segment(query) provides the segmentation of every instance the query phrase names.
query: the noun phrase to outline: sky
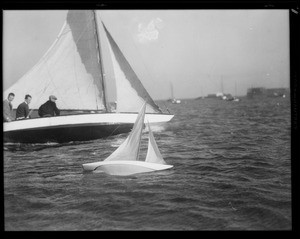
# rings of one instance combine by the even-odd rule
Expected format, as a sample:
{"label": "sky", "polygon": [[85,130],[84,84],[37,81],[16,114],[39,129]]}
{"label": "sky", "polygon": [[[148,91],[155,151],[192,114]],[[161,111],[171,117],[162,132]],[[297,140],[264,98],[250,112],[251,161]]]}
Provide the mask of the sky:
{"label": "sky", "polygon": [[[121,49],[143,84],[154,100],[171,98],[171,83],[174,90],[174,97],[182,99],[187,98],[195,98],[219,92],[229,93],[239,96],[246,95],[247,88],[254,87],[274,88],[279,87],[289,87],[290,78],[289,65],[289,15],[288,10],[106,10],[98,12],[100,17]],[[63,10],[4,10],[3,15],[3,90],[7,89],[33,67],[45,53],[54,41],[59,33],[65,20],[67,11]],[[109,99],[113,100],[115,96],[114,87],[114,77],[108,52],[104,48],[103,53]]]}

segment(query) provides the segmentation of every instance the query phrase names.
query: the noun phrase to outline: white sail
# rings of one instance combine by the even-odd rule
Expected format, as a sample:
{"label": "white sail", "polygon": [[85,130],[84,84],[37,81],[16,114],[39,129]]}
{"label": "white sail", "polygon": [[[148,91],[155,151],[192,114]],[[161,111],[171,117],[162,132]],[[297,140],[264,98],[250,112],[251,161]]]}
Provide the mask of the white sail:
{"label": "white sail", "polygon": [[17,105],[24,101],[25,94],[29,94],[33,97],[30,106],[31,109],[36,109],[48,99],[49,95],[55,95],[58,99],[57,104],[60,109],[96,109],[100,110],[104,109],[103,86],[101,70],[99,63],[98,48],[98,43],[96,33],[96,26],[93,11],[73,10],[68,12],[66,21],[56,40],[47,52],[33,68],[13,85],[5,91],[3,96],[6,98],[10,91],[16,94],[14,101]]}
{"label": "white sail", "polygon": [[144,122],[145,115],[146,103],[144,103],[141,110],[138,115],[135,123],[131,132],[125,141],[121,144],[117,150],[116,150],[107,158],[103,161],[120,160],[138,160],[138,156],[140,145],[141,138]]}
{"label": "white sail", "polygon": [[155,171],[168,169],[173,167],[173,165],[167,165],[159,151],[151,130],[149,126],[149,139],[148,150],[147,155],[145,161],[140,161],[138,157],[139,153],[142,132],[144,121],[146,105],[146,102],[145,102],[138,116],[134,125],[133,129],[125,141],[108,157],[105,160],[92,163],[83,164],[83,169],[89,171],[101,172],[105,172],[111,175],[116,175],[123,176],[135,174]]}
{"label": "white sail", "polygon": [[143,86],[141,82],[136,74],[114,40],[109,32],[106,28],[104,24],[102,23],[108,39],[111,56],[115,77],[116,82],[117,104],[116,112],[137,112],[141,107],[146,100],[147,105],[146,112],[149,113],[161,113],[161,111]]}
{"label": "white sail", "polygon": [[137,117],[132,130],[124,142],[108,157],[105,160],[97,162],[85,164],[83,164],[83,168],[86,170],[93,170],[95,169],[105,161],[137,161],[139,156],[139,152],[140,144],[142,133],[144,123],[145,115],[146,104],[145,102]]}
{"label": "white sail", "polygon": [[166,164],[166,163],[163,158],[159,150],[154,137],[152,131],[150,127],[150,124],[148,123],[149,134],[148,149],[146,157],[145,162],[161,164]]}

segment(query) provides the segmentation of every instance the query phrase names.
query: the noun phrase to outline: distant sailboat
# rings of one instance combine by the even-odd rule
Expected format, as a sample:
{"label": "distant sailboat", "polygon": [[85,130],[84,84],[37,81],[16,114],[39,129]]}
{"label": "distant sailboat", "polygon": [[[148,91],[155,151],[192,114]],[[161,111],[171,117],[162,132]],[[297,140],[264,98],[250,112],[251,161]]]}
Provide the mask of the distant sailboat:
{"label": "distant sailboat", "polygon": [[174,95],[173,89],[173,85],[170,81],[171,96],[171,97],[168,101],[173,103],[174,104],[180,104],[181,102],[181,100],[175,98]]}
{"label": "distant sailboat", "polygon": [[133,174],[149,172],[168,169],[174,167],[171,165],[167,165],[162,156],[158,148],[149,124],[148,123],[149,133],[148,149],[145,161],[140,161],[139,157],[141,141],[142,133],[144,123],[146,104],[145,102],[136,120],[131,132],[124,142],[108,157],[102,161],[84,164],[82,165],[84,170],[89,171],[102,171],[108,174],[113,175],[117,175],[124,176]]}
{"label": "distant sailboat", "polygon": [[223,80],[223,76],[221,76],[221,92],[219,93],[217,93],[217,97],[218,97],[223,100],[229,101],[233,101],[234,99],[234,97],[229,93],[224,93]]}
{"label": "distant sailboat", "polygon": [[201,96],[196,98],[195,100],[205,99],[204,95],[203,94],[203,89],[201,87]]}
{"label": "distant sailboat", "polygon": [[220,79],[221,87],[221,92],[217,92],[216,94],[217,98],[221,99],[222,100],[226,100],[227,97],[226,96],[224,93],[223,81],[223,77],[221,74],[221,81]]}
{"label": "distant sailboat", "polygon": [[9,122],[4,122],[4,142],[34,143],[79,141],[90,140],[131,131],[141,105],[146,101],[146,119],[151,123],[162,123],[170,121],[174,115],[163,112],[148,93],[102,21],[101,21],[104,33],[101,37],[106,36],[107,44],[110,54],[115,77],[117,102],[116,109],[112,110],[107,101],[106,82],[100,42],[99,17],[95,10],[70,10],[67,14],[66,21],[53,45],[33,68],[13,85],[5,91],[3,96],[7,98],[8,92],[15,92],[14,102],[23,102],[25,94],[29,94],[33,97],[29,108],[37,110],[51,95],[55,95],[58,99],[58,107],[62,112],[60,116],[28,119]]}
{"label": "distant sailboat", "polygon": [[237,102],[241,101],[239,100],[241,99],[237,98],[236,94],[237,96],[237,90],[236,81],[235,83],[235,96],[232,98],[234,98],[233,101]]}

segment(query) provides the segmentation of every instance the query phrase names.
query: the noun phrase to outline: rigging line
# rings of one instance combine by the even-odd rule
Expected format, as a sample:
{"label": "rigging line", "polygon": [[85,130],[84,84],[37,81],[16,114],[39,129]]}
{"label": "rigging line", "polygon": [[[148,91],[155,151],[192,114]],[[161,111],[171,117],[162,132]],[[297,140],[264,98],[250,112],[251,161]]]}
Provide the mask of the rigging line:
{"label": "rigging line", "polygon": [[[51,80],[50,80],[46,86],[45,86],[43,90],[39,95],[40,96],[38,96],[36,101],[39,101],[42,97],[46,91],[49,86],[51,82]],[[50,79],[51,79],[51,76],[48,72]],[[29,116],[31,113],[33,112],[29,113]],[[34,110],[33,108],[32,111]]]}
{"label": "rigging line", "polygon": [[113,133],[119,128],[120,128],[121,125],[118,125],[112,132],[109,136],[105,137],[107,138],[111,136],[112,136]]}
{"label": "rigging line", "polygon": [[[92,19],[94,18],[91,17],[87,18],[87,22],[84,27],[82,31],[77,39],[73,39],[75,40],[75,46],[76,46],[78,42],[82,37],[86,31],[88,27],[88,22],[92,21]],[[46,57],[44,58],[42,58],[42,59],[46,65],[48,76],[49,74],[50,80],[54,86],[55,89],[59,89],[56,86],[50,73],[47,65],[47,61]],[[59,35],[58,38],[61,38],[61,36],[66,34],[72,31],[70,30],[66,31],[66,32]],[[59,92],[59,91],[57,92],[59,93],[61,100],[62,98],[62,102],[66,105],[67,105],[66,102],[63,101],[63,98]],[[78,84],[76,79],[77,88],[79,89]],[[45,89],[44,91],[50,86],[48,85]],[[75,77],[77,80],[76,76],[75,74]],[[69,52],[68,55],[70,54]],[[97,107],[98,109],[98,104]]]}
{"label": "rigging line", "polygon": [[144,121],[143,123],[142,130],[139,136],[138,148],[136,158],[137,161],[139,161],[139,155],[141,146],[141,142],[143,131]]}
{"label": "rigging line", "polygon": [[[131,35],[130,35],[133,40],[132,42],[134,46],[140,57],[142,63],[147,72],[147,73],[150,77],[151,79],[155,79],[154,78],[146,65],[143,59],[143,57],[142,57],[138,48],[134,41],[134,40]],[[170,112],[166,105],[165,104],[164,100],[163,102],[162,102],[165,107],[168,111],[170,114]],[[157,84],[154,84],[157,90],[157,87],[158,89]],[[161,110],[159,106],[158,106],[160,110]]]}
{"label": "rigging line", "polygon": [[[55,91],[56,89],[58,93],[62,102],[66,105],[68,105],[63,99],[63,98],[58,89],[55,83],[54,82],[52,75],[50,73],[47,63],[47,57],[43,57],[41,60],[44,62],[47,70],[47,72],[49,76],[50,80],[49,84],[44,88],[44,90],[40,96],[39,99],[41,98],[43,93],[47,90],[50,84],[50,82],[53,84]],[[76,40],[78,41],[74,41],[77,43],[82,36],[85,31],[87,27],[87,24],[86,24],[81,34],[80,33],[80,37]],[[67,34],[68,33],[72,31],[70,30],[66,31],[68,32],[63,33],[63,30],[62,32],[57,38],[57,40],[61,38],[62,36]],[[68,54],[70,54],[69,52]]]}
{"label": "rigging line", "polygon": [[[88,23],[94,21],[94,17],[91,16],[91,14],[88,18],[87,16],[87,24],[86,22],[85,26],[82,31],[78,38],[75,41],[75,42],[76,47],[78,42],[82,37],[83,35],[86,31],[88,27]],[[95,94],[96,104],[97,110],[99,110],[98,103],[98,95],[96,90],[95,89]],[[106,96],[102,97],[104,98],[104,106],[107,110],[106,103],[106,99],[104,97]],[[103,83],[104,79],[102,76],[102,81]],[[96,25],[95,28],[97,27]],[[97,28],[96,31],[97,33]],[[97,68],[99,67],[98,65]],[[101,65],[100,66],[101,68]],[[101,72],[101,69],[100,70]],[[104,92],[104,89],[103,90]]]}
{"label": "rigging line", "polygon": [[[142,110],[144,110],[143,115],[141,120],[142,122],[142,127],[139,137],[138,149],[136,159],[138,162],[139,158],[139,154],[141,145],[141,141],[143,130],[144,123],[145,119],[146,109],[146,102],[144,102],[145,106],[144,104],[145,109]],[[138,115],[139,117],[139,114]]]}
{"label": "rigging line", "polygon": [[[51,74],[50,73],[46,60],[45,63],[48,75],[49,75],[50,81],[54,86],[54,89],[58,89],[54,82],[54,81]],[[57,90],[58,94],[59,95],[62,102],[66,105],[67,105],[65,101],[63,99],[62,95],[61,95],[59,90]]]}
{"label": "rigging line", "polygon": [[80,100],[82,106],[80,107],[84,108],[82,104],[83,101],[80,93],[80,89],[78,83],[78,78],[76,72],[77,74],[76,69],[76,63],[74,55],[75,54],[73,51],[73,58],[74,72],[74,76],[77,88],[77,90]]}
{"label": "rigging line", "polygon": [[[47,72],[48,76],[49,74],[50,81],[48,85],[48,86],[45,87],[43,93],[46,91],[50,84],[50,82],[54,85],[54,89],[58,89],[55,84],[52,77],[51,73],[50,73],[46,58],[42,58],[42,61],[44,61]],[[62,102],[66,105],[67,105],[64,101],[62,96],[61,95],[59,91],[58,92],[58,93],[60,97]],[[41,98],[42,94],[41,95],[39,99]]]}
{"label": "rigging line", "polygon": [[105,77],[104,77],[105,75],[102,60],[102,56],[101,47],[100,38],[98,32],[99,27],[98,26],[97,19],[97,15],[95,10],[93,10],[94,24],[95,22],[96,35],[98,46],[99,62],[100,68],[102,79],[101,84],[102,82],[102,88],[104,104],[106,111],[108,112],[110,111],[108,107],[106,96],[106,92]]}

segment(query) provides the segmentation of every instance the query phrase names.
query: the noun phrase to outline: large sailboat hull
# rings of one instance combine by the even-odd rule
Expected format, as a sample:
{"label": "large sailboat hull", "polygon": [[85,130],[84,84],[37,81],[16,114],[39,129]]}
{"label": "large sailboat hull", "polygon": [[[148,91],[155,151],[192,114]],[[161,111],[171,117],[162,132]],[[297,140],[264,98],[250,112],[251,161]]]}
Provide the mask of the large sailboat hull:
{"label": "large sailboat hull", "polygon": [[[94,114],[90,114],[68,115],[52,117],[28,119],[9,122],[5,122],[3,126],[4,128],[4,142],[33,143],[59,142],[82,141],[87,141],[119,134],[129,132],[132,128],[137,116],[137,113],[96,113]],[[145,119],[145,123],[149,122],[151,124],[159,124],[170,121],[174,116],[170,114],[146,114]]]}

